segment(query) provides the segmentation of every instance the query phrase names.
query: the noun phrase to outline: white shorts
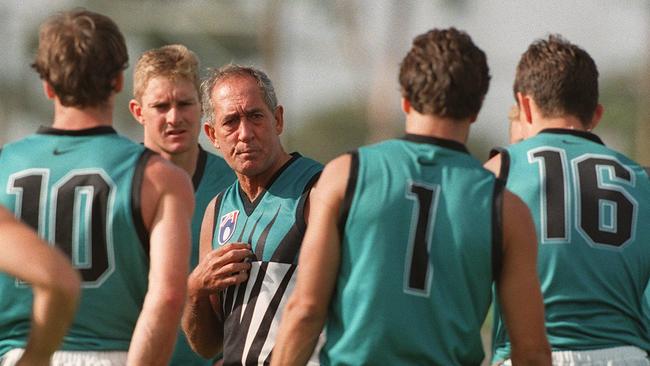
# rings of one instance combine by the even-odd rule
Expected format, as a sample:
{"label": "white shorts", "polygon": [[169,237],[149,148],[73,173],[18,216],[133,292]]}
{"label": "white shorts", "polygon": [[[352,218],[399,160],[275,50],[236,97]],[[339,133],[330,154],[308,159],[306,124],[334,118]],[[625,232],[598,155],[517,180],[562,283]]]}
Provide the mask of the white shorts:
{"label": "white shorts", "polygon": [[[125,366],[127,359],[127,351],[56,351],[51,359],[51,366]],[[21,357],[25,349],[13,349],[4,355],[0,362],[0,366],[13,366]]]}
{"label": "white shorts", "polygon": [[[556,366],[646,366],[650,365],[650,361],[646,352],[638,347],[628,346],[610,348],[584,351],[552,351],[552,363]],[[511,360],[506,360],[503,365],[512,365]]]}

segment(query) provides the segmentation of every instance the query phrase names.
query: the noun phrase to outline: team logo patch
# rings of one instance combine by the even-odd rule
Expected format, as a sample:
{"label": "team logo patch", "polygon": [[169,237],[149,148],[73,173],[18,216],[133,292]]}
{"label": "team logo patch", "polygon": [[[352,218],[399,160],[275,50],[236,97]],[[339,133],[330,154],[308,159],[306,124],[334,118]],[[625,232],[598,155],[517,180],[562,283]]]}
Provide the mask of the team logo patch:
{"label": "team logo patch", "polygon": [[228,241],[234,233],[236,225],[239,212],[240,211],[236,210],[226,214],[221,217],[219,228],[219,232],[218,237],[219,245],[222,245]]}

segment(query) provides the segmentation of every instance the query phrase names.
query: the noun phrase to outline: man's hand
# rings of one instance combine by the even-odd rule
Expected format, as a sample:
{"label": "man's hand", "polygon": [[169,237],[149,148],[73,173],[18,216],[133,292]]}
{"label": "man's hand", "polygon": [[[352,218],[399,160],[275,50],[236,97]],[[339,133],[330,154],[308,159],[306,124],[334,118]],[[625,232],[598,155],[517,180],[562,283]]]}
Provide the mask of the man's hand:
{"label": "man's hand", "polygon": [[229,243],[206,254],[192,272],[189,277],[188,285],[191,292],[202,296],[213,294],[230,286],[239,284],[247,280],[248,276],[248,271],[251,266],[250,262],[246,259],[254,257],[249,244],[241,243]]}

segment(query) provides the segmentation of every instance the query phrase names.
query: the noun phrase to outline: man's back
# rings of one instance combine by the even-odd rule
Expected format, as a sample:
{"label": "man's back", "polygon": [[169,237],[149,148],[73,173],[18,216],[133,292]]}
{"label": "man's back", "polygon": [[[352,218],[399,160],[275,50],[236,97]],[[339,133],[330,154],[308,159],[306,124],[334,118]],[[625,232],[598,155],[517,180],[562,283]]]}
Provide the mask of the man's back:
{"label": "man's back", "polygon": [[[648,350],[650,346],[642,319],[641,298],[650,276],[650,229],[644,222],[650,222],[650,185],[641,167],[621,154],[606,148],[596,136],[590,133],[556,129],[543,131],[536,136],[508,148],[502,159],[502,178],[507,177],[507,188],[522,198],[530,208],[536,225],[539,244],[538,269],[545,304],[547,333],[553,349],[585,350],[631,345]],[[498,329],[495,342],[500,353],[507,350],[503,329]]]}
{"label": "man's back", "polygon": [[[142,146],[117,135],[111,127],[98,127],[84,130],[72,131],[43,128],[36,134],[4,147],[0,156],[0,182],[4,187],[0,196],[0,202],[13,211],[23,220],[69,255],[82,277],[82,294],[79,308],[72,326],[63,343],[62,350],[127,350],[146,293],[149,268],[148,249],[142,245],[149,242],[140,211],[140,184],[149,153]],[[13,313],[12,323],[0,324],[0,352],[21,345],[29,325],[30,309],[26,304],[32,299],[30,289],[4,276],[1,283],[16,296],[4,296],[0,301],[3,314]]]}
{"label": "man's back", "polygon": [[328,364],[349,363],[356,364],[367,363],[402,364],[406,362],[426,364],[479,364],[484,357],[479,332],[490,304],[493,275],[493,245],[501,245],[500,240],[494,240],[502,231],[492,227],[501,221],[493,219],[495,180],[458,142],[408,134],[403,140],[393,140],[358,150],[358,163],[353,159],[348,188],[342,207],[349,208],[342,213],[344,222],[341,250],[341,263],[327,328],[327,342],[320,359]]}

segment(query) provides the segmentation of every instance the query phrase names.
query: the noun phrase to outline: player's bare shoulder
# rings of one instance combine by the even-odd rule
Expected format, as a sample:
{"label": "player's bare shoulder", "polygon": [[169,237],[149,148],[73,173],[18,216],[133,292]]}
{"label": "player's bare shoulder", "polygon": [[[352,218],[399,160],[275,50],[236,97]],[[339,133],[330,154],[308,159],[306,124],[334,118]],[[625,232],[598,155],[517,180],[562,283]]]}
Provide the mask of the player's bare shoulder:
{"label": "player's bare shoulder", "polygon": [[169,195],[176,197],[182,202],[191,213],[194,207],[194,194],[190,178],[184,170],[158,155],[153,155],[148,161],[144,171],[141,197],[143,217],[146,225],[152,222],[155,213],[162,198]]}

